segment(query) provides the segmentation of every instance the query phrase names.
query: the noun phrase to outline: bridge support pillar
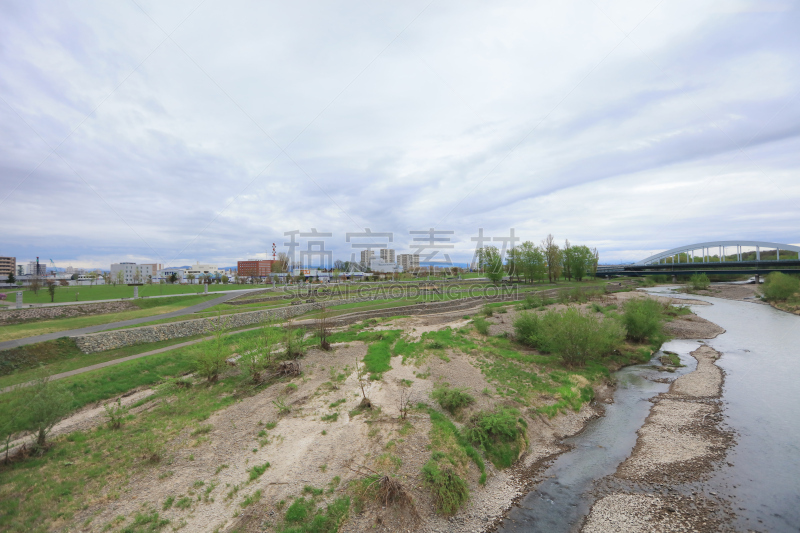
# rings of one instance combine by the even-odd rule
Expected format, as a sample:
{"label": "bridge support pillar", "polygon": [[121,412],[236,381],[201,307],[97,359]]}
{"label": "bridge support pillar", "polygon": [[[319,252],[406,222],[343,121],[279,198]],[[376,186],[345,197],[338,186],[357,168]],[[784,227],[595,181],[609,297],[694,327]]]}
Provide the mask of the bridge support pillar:
{"label": "bridge support pillar", "polygon": [[672,281],[673,283],[677,283],[677,277],[674,273],[672,276]]}
{"label": "bridge support pillar", "polygon": [[760,282],[760,276],[761,275],[757,274],[755,276],[755,283],[758,285]]}

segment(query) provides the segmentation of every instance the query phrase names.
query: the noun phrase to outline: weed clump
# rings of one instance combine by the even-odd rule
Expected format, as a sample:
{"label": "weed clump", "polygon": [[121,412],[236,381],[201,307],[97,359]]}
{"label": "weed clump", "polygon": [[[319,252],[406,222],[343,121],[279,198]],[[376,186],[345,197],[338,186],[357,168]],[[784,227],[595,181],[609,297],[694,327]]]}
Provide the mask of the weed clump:
{"label": "weed clump", "polygon": [[467,438],[474,444],[482,449],[486,456],[498,468],[507,468],[512,465],[526,445],[525,432],[526,425],[516,409],[506,408],[501,408],[494,412],[481,412],[474,416],[470,422],[470,426],[466,431]]}
{"label": "weed clump", "polygon": [[473,324],[478,332],[483,335],[489,335],[489,328],[490,324],[485,318],[481,317],[477,317],[473,320]]}
{"label": "weed clump", "polygon": [[350,504],[350,499],[347,495],[330,502],[326,509],[317,508],[314,499],[298,498],[289,506],[284,516],[285,524],[276,530],[281,533],[335,533],[348,515]]}
{"label": "weed clump", "polygon": [[458,410],[475,402],[474,397],[468,393],[465,388],[451,388],[447,386],[442,386],[434,389],[431,393],[431,397],[444,409],[454,415]]}
{"label": "weed clump", "polygon": [[466,483],[450,466],[440,467],[436,460],[432,458],[423,466],[422,471],[424,482],[431,491],[434,498],[434,502],[437,512],[446,515],[454,515],[458,510],[469,498],[469,490]]}

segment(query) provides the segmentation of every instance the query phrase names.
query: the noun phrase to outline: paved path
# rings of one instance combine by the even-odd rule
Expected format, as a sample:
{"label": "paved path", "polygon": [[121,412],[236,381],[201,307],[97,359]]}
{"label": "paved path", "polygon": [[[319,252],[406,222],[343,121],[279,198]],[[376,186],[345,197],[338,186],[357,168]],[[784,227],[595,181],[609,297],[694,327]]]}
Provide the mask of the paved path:
{"label": "paved path", "polygon": [[61,331],[30,337],[0,342],[0,350],[4,350],[41,342],[52,340],[63,337],[88,334],[113,329],[134,325],[143,324],[149,322],[191,314],[208,308],[241,295],[241,291],[237,291],[179,310],[168,313],[139,318],[70,330]]}

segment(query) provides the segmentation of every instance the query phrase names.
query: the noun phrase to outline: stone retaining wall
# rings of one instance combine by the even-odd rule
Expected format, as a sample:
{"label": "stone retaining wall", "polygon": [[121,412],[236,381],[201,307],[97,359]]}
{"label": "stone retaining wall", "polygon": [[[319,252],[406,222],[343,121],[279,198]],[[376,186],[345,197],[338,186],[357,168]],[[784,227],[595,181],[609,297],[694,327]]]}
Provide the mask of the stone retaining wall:
{"label": "stone retaining wall", "polygon": [[[82,352],[87,354],[139,344],[148,343],[209,333],[218,318],[202,318],[113,331],[109,331],[71,337]],[[307,303],[266,310],[247,312],[222,316],[223,321],[227,321],[227,327],[234,328],[258,324],[266,320],[283,320],[329,306],[370,301],[375,298],[366,298]]]}
{"label": "stone retaining wall", "polygon": [[31,320],[35,320],[76,317],[79,316],[114,313],[131,310],[139,310],[140,308],[132,303],[127,301],[117,301],[115,302],[62,306],[41,307],[7,310],[0,311],[0,324],[11,324]]}

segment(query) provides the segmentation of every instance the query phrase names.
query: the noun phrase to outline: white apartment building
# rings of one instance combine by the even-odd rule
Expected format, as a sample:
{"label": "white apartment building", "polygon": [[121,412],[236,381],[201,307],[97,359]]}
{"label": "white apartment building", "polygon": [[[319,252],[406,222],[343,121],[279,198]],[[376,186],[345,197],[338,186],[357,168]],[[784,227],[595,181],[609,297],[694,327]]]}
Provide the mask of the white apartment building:
{"label": "white apartment building", "polygon": [[403,271],[407,272],[412,271],[419,268],[419,254],[399,254],[397,257],[397,261],[398,265],[402,267]]}
{"label": "white apartment building", "polygon": [[[157,276],[153,279],[164,280],[168,280],[174,272],[179,283],[192,283],[199,284],[204,276],[208,276],[215,278],[218,274],[221,276],[225,274],[225,271],[213,265],[205,264],[199,264],[199,262],[187,268],[165,268],[158,271]],[[188,279],[191,274],[193,279]]]}
{"label": "white apartment building", "polygon": [[360,260],[361,264],[366,265],[370,264],[371,261],[375,259],[375,254],[374,250],[368,249],[361,251],[360,256]]}
{"label": "white apartment building", "polygon": [[369,266],[370,270],[375,273],[389,273],[402,272],[402,268],[396,263],[392,262],[385,262],[381,259],[376,259],[374,258],[370,261]]}
{"label": "white apartment building", "polygon": [[187,280],[189,275],[194,275],[194,283],[200,283],[201,278],[204,276],[216,277],[217,273],[221,276],[225,273],[223,269],[220,269],[216,266],[205,264],[199,264],[199,262],[185,270],[185,276]]}
{"label": "white apartment building", "polygon": [[145,283],[152,279],[156,279],[161,268],[161,264],[142,264],[138,265],[132,262],[122,262],[124,263],[111,264],[110,271],[110,279],[114,281],[121,280],[122,283],[130,284],[133,283]]}
{"label": "white apartment building", "polygon": [[382,262],[387,263],[396,263],[395,254],[395,249],[379,249],[379,257]]}

